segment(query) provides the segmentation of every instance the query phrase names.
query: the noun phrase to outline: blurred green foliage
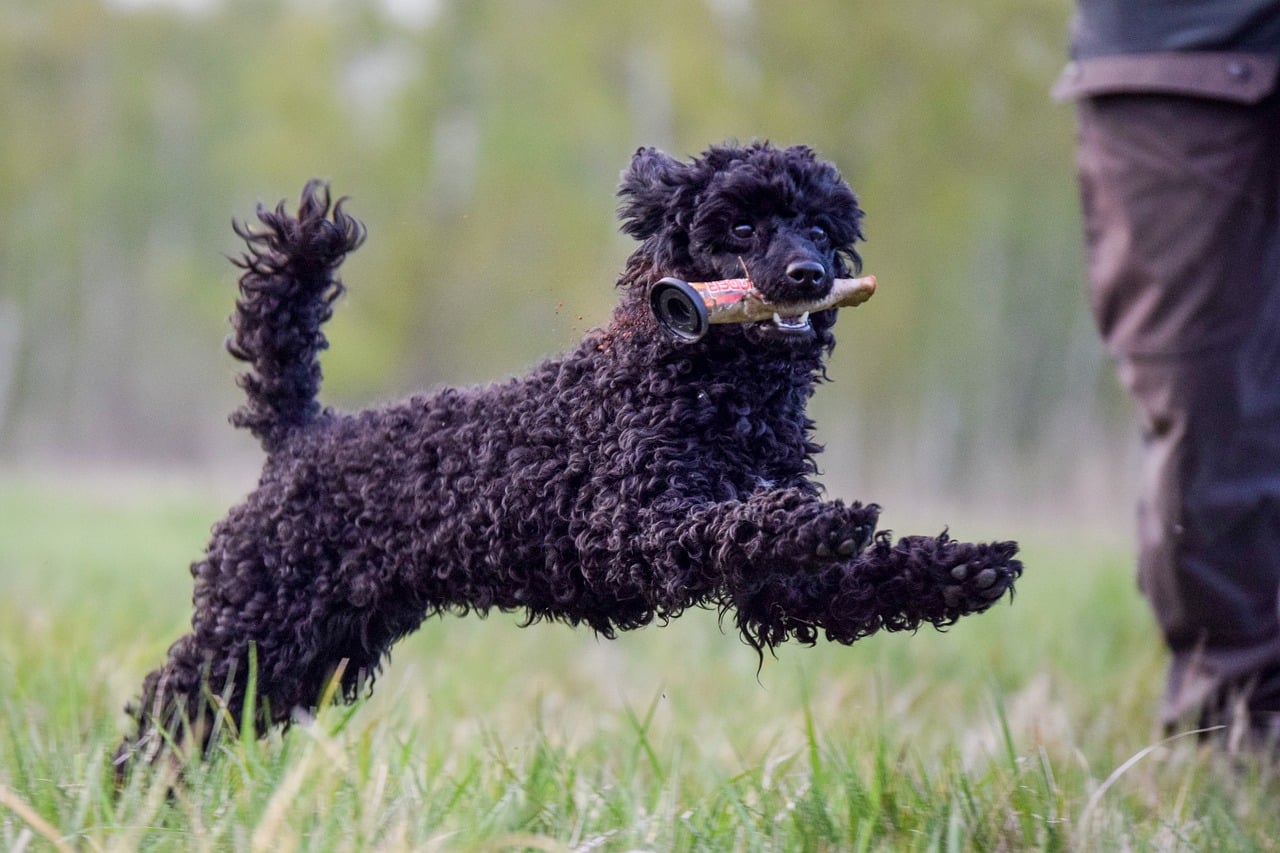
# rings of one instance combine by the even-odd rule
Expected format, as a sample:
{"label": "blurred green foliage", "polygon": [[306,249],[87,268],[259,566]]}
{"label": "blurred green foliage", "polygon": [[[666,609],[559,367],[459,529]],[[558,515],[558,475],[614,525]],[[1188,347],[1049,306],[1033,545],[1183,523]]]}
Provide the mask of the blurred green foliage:
{"label": "blurred green foliage", "polygon": [[608,318],[613,282],[631,246],[615,229],[613,187],[634,148],[651,143],[684,157],[725,139],[807,143],[841,167],[868,211],[865,263],[883,285],[874,301],[842,318],[831,378],[814,405],[836,483],[897,482],[906,492],[985,489],[1023,503],[1036,493],[1093,488],[1128,432],[1083,301],[1070,108],[1052,103],[1047,91],[1063,60],[1069,0],[971,0],[967,3],[719,0],[622,4],[537,0],[423,2],[420,17],[392,13],[405,3],[212,0],[192,5],[76,0],[7,0],[0,11],[0,417],[0,458],[41,456],[207,463],[254,449],[223,422],[237,402],[232,360],[219,350],[236,278],[225,258],[239,251],[227,221],[252,217],[255,201],[293,200],[308,177],[325,176],[370,229],[370,240],[343,270],[350,291],[332,324],[324,397],[339,405],[360,405],[438,383],[483,381],[515,373]]}

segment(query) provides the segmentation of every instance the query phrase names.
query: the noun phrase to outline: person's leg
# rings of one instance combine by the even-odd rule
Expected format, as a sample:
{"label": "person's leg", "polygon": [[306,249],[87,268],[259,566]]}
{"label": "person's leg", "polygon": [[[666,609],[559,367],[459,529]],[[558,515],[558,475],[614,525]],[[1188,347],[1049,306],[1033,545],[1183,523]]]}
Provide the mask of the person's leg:
{"label": "person's leg", "polygon": [[[1231,692],[1256,678],[1267,680],[1272,696],[1255,693],[1252,704],[1259,710],[1280,711],[1280,683],[1267,677],[1270,670],[1280,676],[1280,630],[1277,626],[1277,590],[1280,585],[1280,418],[1276,409],[1256,417],[1242,406],[1243,367],[1238,351],[1183,358],[1120,358],[1118,368],[1122,382],[1140,405],[1146,463],[1139,512],[1139,576],[1173,656],[1161,719],[1170,726],[1180,721],[1220,722]],[[1275,382],[1271,397],[1280,404],[1280,382]]]}
{"label": "person's leg", "polygon": [[1253,108],[1178,97],[1125,95],[1095,98],[1081,103],[1079,162],[1093,311],[1123,384],[1139,405],[1145,446],[1145,468],[1139,515],[1139,577],[1173,657],[1162,718],[1170,724],[1217,708],[1235,687],[1252,686],[1251,711],[1280,711],[1280,322],[1280,97]]}

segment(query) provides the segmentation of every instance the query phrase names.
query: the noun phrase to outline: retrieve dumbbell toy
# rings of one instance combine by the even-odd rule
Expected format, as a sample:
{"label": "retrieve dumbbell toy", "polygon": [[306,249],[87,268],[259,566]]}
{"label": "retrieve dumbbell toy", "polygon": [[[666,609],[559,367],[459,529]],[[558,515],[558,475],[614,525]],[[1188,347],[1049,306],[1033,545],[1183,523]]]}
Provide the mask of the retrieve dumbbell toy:
{"label": "retrieve dumbbell toy", "polygon": [[877,284],[875,276],[836,279],[830,293],[823,299],[809,302],[780,304],[771,302],[746,278],[729,279],[706,282],[688,282],[674,278],[664,278],[653,284],[650,294],[651,309],[660,326],[679,341],[695,342],[706,334],[710,324],[758,322],[772,320],[776,327],[784,331],[803,331],[809,329],[809,314],[813,312],[861,305],[874,294]]}

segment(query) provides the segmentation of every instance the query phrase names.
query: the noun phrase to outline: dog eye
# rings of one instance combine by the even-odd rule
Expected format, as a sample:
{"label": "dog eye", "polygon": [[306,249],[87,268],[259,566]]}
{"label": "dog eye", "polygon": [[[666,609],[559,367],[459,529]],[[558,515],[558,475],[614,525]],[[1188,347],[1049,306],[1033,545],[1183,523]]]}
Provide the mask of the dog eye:
{"label": "dog eye", "polygon": [[828,235],[826,231],[823,227],[816,225],[809,228],[809,236],[812,241],[816,243],[825,243],[828,239]]}
{"label": "dog eye", "polygon": [[730,229],[733,236],[738,239],[747,240],[751,238],[755,232],[754,226],[748,223],[740,223],[735,225]]}

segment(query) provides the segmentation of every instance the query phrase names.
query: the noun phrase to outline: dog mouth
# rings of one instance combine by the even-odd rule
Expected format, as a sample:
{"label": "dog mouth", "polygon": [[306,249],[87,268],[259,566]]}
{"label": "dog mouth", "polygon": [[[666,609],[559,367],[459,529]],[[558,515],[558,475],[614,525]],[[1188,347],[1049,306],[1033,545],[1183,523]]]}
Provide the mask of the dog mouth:
{"label": "dog mouth", "polygon": [[805,334],[811,332],[813,327],[810,321],[810,311],[805,311],[800,315],[783,315],[777,312],[773,313],[771,319],[763,322],[784,334],[792,335]]}

